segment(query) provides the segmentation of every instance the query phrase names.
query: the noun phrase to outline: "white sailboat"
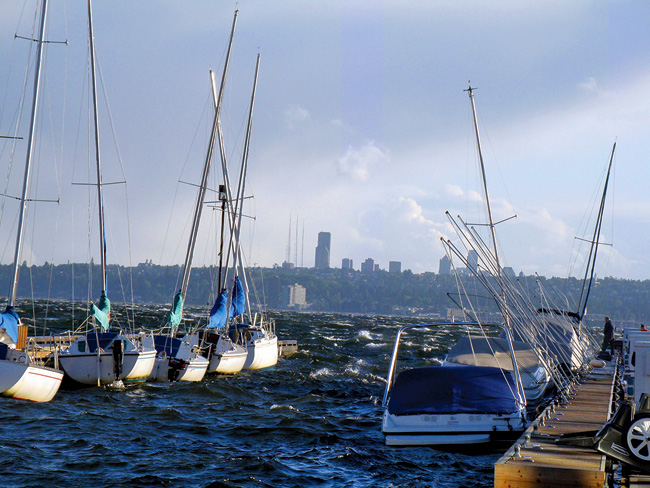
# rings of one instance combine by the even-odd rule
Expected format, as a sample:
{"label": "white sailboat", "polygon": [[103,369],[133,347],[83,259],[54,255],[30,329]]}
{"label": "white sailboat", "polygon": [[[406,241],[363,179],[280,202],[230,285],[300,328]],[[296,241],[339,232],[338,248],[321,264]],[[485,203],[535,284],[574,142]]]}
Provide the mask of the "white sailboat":
{"label": "white sailboat", "polygon": [[100,154],[95,65],[95,56],[91,0],[88,0],[88,12],[91,73],[94,121],[94,132],[98,207],[99,237],[101,264],[102,291],[98,306],[92,305],[92,314],[85,323],[94,327],[76,339],[60,356],[60,363],[67,376],[75,382],[86,385],[110,385],[119,381],[126,383],[137,383],[146,381],[154,366],[155,354],[151,338],[141,334],[135,342],[121,332],[109,332],[110,318],[110,302],[106,294],[107,287],[106,266],[106,243],[104,235],[104,209],[102,193],[102,178]]}
{"label": "white sailboat", "polygon": [[32,158],[35,145],[36,114],[38,108],[44,38],[47,19],[47,0],[42,1],[39,31],[37,42],[36,64],[30,127],[22,192],[20,199],[20,207],[13,266],[13,277],[10,287],[7,306],[5,312],[0,314],[0,394],[11,398],[43,402],[50,401],[56,394],[61,384],[63,373],[60,369],[45,367],[29,354],[24,343],[19,344],[19,330],[23,327],[19,317],[14,308],[21,260],[26,209],[29,201],[29,189],[31,177]]}
{"label": "white sailboat", "polygon": [[[183,338],[175,338],[176,332],[182,320],[183,308],[189,284],[195,247],[205,200],[214,149],[220,125],[220,113],[223,95],[238,12],[235,10],[219,93],[216,94],[214,75],[211,70],[210,76],[214,98],[215,108],[209,145],[203,167],[201,180],[197,194],[184,264],[180,290],[175,297],[169,317],[170,336],[156,335],[158,355],[157,364],[164,370],[165,360],[169,362],[168,370],[171,372],[180,359],[184,365],[179,372],[178,380],[194,381],[201,379],[206,372],[235,374],[242,370],[246,356],[246,351],[242,346],[235,344],[227,334],[217,329],[223,326],[216,316],[225,297],[219,295],[209,314],[207,325],[201,325],[200,330],[189,331]],[[180,347],[171,353],[167,345],[179,341],[191,347]],[[220,192],[219,199],[222,203],[222,212],[225,211],[225,194]]]}
{"label": "white sailboat", "polygon": [[248,116],[248,123],[236,196],[233,200],[220,123],[218,129],[223,175],[225,183],[226,201],[229,205],[230,240],[229,245],[228,260],[232,256],[233,263],[230,269],[232,284],[231,304],[226,315],[226,324],[231,317],[228,330],[231,337],[245,346],[247,351],[247,355],[243,368],[252,370],[268,368],[276,365],[278,360],[278,341],[275,331],[275,324],[263,313],[252,313],[249,296],[247,271],[243,261],[240,236],[243,211],[243,204],[245,197],[245,188],[254,101],[260,62],[260,57],[258,53]]}

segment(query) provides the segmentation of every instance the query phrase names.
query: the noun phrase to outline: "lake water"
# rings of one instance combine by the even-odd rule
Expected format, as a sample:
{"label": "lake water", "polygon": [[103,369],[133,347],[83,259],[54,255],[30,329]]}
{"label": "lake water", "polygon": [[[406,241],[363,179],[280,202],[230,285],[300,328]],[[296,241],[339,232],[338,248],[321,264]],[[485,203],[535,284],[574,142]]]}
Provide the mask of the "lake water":
{"label": "lake water", "polygon": [[[37,404],[0,398],[4,412],[0,418],[3,440],[0,444],[0,481],[4,487],[268,487],[487,487],[493,484],[493,464],[500,456],[499,452],[457,453],[442,452],[429,448],[394,448],[385,446],[381,433],[381,404],[390,357],[397,327],[413,320],[393,317],[278,312],[274,313],[279,339],[297,339],[300,351],[280,361],[274,369],[244,372],[235,376],[209,376],[199,384],[146,384],[117,391],[100,388],[60,391],[51,403]],[[432,329],[405,339],[419,352],[404,351],[404,358],[434,363],[442,357],[457,334]],[[137,326],[156,327],[163,321],[167,308],[149,306],[136,309]],[[63,324],[70,307],[63,303],[49,311],[49,325]]]}

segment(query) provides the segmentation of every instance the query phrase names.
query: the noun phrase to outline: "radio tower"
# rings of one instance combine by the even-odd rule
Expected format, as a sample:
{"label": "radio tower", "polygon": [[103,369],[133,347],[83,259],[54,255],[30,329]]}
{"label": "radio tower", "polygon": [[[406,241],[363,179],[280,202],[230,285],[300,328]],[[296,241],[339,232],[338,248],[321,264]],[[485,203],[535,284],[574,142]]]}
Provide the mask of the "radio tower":
{"label": "radio tower", "polygon": [[288,240],[286,251],[286,258],[285,262],[290,264],[291,254],[291,236],[292,238],[291,229],[291,215],[290,213]]}

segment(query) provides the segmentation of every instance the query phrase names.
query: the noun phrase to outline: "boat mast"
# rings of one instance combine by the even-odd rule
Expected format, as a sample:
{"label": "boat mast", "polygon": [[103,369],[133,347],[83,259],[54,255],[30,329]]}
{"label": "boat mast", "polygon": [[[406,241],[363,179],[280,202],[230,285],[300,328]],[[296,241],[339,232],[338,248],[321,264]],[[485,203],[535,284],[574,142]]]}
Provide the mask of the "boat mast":
{"label": "boat mast", "polygon": [[[205,196],[213,151],[217,135],[221,105],[232,44],[238,11],[236,10],[234,16],[228,48],[225,61],[219,94],[215,101],[215,112],[212,127],[209,146],[204,164],[201,182],[200,184],[195,207],[190,235],[184,266],[181,290],[182,297],[186,296],[190,276],[194,250]],[[211,79],[214,87],[214,73],[210,71]]]}
{"label": "boat mast", "polygon": [[30,126],[22,192],[20,200],[20,207],[14,258],[13,278],[11,282],[8,298],[8,307],[12,307],[15,301],[17,289],[22,251],[23,237],[25,214],[27,206],[29,187],[31,176],[31,165],[35,143],[34,137],[36,122],[36,116],[38,105],[43,51],[44,35],[46,24],[47,0],[43,0],[39,32],[39,36],[37,40],[36,65]]}
{"label": "boat mast", "polygon": [[486,205],[488,214],[489,224],[494,251],[494,255],[496,262],[499,281],[501,283],[501,268],[499,262],[496,237],[495,229],[495,225],[493,220],[490,201],[482,153],[479,130],[476,112],[473,92],[476,88],[471,87],[471,84],[468,89],[464,90],[468,92],[471,104],[476,140],[478,154],[482,178],[484,192],[486,200]]}
{"label": "boat mast", "polygon": [[243,260],[241,256],[240,234],[243,211],[243,206],[245,185],[252,124],[253,109],[260,62],[260,54],[258,53],[257,58],[248,118],[247,130],[242,160],[235,212],[237,219],[237,224],[235,228],[235,247],[233,268],[237,270],[238,265],[241,270],[241,278],[243,282],[248,316],[251,317],[251,310],[249,297],[247,280],[243,265]]}
{"label": "boat mast", "polygon": [[98,119],[98,108],[96,84],[96,72],[95,55],[91,0],[88,0],[89,41],[90,43],[90,56],[91,74],[93,105],[94,125],[95,152],[96,166],[98,208],[99,228],[99,237],[101,264],[102,293],[107,292],[106,263],[106,246],[104,222],[104,210],[102,190],[102,181]]}
{"label": "boat mast", "polygon": [[[501,299],[505,304],[506,296],[501,267],[499,262],[498,247],[495,230],[495,224],[493,219],[486,176],[482,153],[478,123],[473,92],[477,88],[473,88],[470,84],[467,90],[463,90],[468,92],[471,105],[478,153],[488,216],[490,232],[493,246],[494,258],[496,263],[497,273],[497,279],[499,286]],[[510,318],[507,312],[503,308],[503,314],[506,325],[505,329],[507,334],[509,349],[519,393],[524,402],[526,402],[525,394],[522,381],[517,363],[512,341],[510,326]],[[500,309],[504,305],[499,305]]]}
{"label": "boat mast", "polygon": [[[588,299],[594,276],[597,251],[599,243],[605,204],[607,190],[616,144],[614,142],[610,158],[602,196],[593,237],[591,244],[590,252],[589,256],[579,303],[580,308],[579,313],[580,321],[585,316]],[[587,275],[590,274],[587,286]]]}

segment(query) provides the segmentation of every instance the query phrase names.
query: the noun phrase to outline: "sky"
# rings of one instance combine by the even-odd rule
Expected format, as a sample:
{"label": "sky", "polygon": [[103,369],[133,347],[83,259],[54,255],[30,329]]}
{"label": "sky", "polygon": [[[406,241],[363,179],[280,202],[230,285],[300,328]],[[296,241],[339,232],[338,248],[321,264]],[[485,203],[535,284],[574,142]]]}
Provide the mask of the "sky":
{"label": "sky", "polygon": [[[247,201],[241,242],[249,265],[271,266],[284,262],[290,245],[290,260],[300,266],[313,267],[318,232],[331,232],[331,267],[340,267],[342,258],[352,258],[356,270],[367,257],[386,270],[390,261],[400,261],[404,270],[436,272],[444,250],[440,238],[456,239],[444,212],[473,223],[486,222],[469,99],[465,90],[471,82],[475,95],[487,180],[495,221],[518,216],[497,226],[501,262],[519,272],[549,276],[582,275],[587,246],[576,237],[590,239],[612,145],[617,143],[603,225],[596,275],[633,279],[649,279],[650,155],[650,35],[650,3],[642,0],[614,2],[460,1],[241,1],[95,0],[93,4],[94,35],[101,76],[99,106],[103,177],[105,203],[108,263],[181,264],[184,259],[195,195],[207,149],[212,112],[209,70],[220,80],[235,9],[238,17],[221,115],[231,180],[239,172],[257,53],[261,58],[253,115],[247,178]],[[87,8],[82,2],[49,1],[48,39],[68,44],[47,43],[32,199],[59,200],[31,204],[23,259],[32,263],[98,260],[92,186],[94,156],[89,147]],[[14,36],[31,37],[37,1],[0,0],[0,135],[23,135],[23,140],[0,139],[0,170],[8,196],[20,193],[32,81],[27,82],[25,110],[18,112],[32,42]],[[218,212],[207,204],[193,265],[213,264],[218,234]],[[13,261],[16,202],[6,197],[0,210],[1,262]],[[221,183],[220,159],[215,157],[210,189]]]}

